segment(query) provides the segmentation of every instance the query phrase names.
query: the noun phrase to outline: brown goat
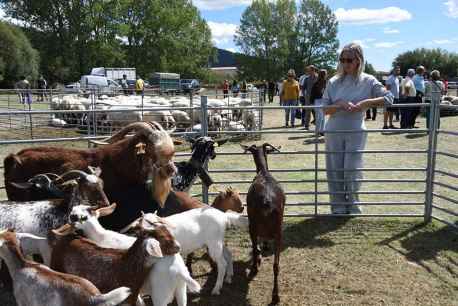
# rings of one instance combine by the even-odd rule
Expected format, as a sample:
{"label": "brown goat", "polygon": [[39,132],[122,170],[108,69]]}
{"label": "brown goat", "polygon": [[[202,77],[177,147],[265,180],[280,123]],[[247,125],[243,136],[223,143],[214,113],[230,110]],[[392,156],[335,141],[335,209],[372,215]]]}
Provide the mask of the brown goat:
{"label": "brown goat", "polygon": [[[169,196],[164,207],[158,210],[158,215],[161,217],[166,217],[175,214],[184,212],[192,209],[204,207],[209,206],[203,203],[196,198],[192,197],[186,192],[172,191]],[[224,191],[220,191],[210,206],[224,212],[231,210],[240,213],[242,213],[244,209],[243,204],[240,198],[238,191],[230,187]]]}
{"label": "brown goat", "polygon": [[125,300],[131,294],[131,290],[125,287],[116,289],[104,295],[88,280],[73,275],[56,272],[42,265],[29,261],[25,260],[19,248],[19,245],[15,233],[10,231],[0,231],[0,257],[6,262],[14,280],[14,295],[18,306],[40,306],[44,305],[63,306],[86,306],[109,305],[117,305]]}
{"label": "brown goat", "polygon": [[[12,182],[20,183],[25,182],[37,174],[51,172],[59,175],[71,170],[85,170],[90,166],[101,168],[101,177],[105,185],[104,189],[109,201],[118,203],[118,210],[103,224],[109,228],[122,228],[138,216],[140,211],[151,205],[152,198],[162,206],[171,190],[171,182],[170,178],[175,173],[176,169],[172,161],[175,152],[173,141],[167,133],[160,125],[154,122],[150,123],[139,122],[128,125],[109,139],[110,143],[105,146],[93,149],[80,150],[57,147],[49,147],[29,148],[8,156],[4,160],[6,190],[9,200],[22,201],[35,200],[36,194],[27,192],[16,187]],[[136,190],[134,194],[124,195],[125,190],[132,189]],[[136,132],[133,137],[124,137],[132,131]]]}
{"label": "brown goat", "polygon": [[258,239],[267,240],[274,240],[275,244],[274,261],[273,269],[274,273],[274,284],[271,305],[277,305],[280,301],[278,293],[278,282],[280,253],[282,245],[282,227],[285,202],[286,198],[283,190],[280,185],[270,173],[268,169],[267,158],[267,154],[280,150],[265,142],[260,148],[255,145],[247,146],[241,145],[245,153],[250,152],[253,156],[256,166],[256,175],[248,191],[247,198],[247,209],[249,221],[249,230],[252,243],[252,265],[249,276],[251,279],[255,276],[261,263],[261,253],[258,247]]}
{"label": "brown goat", "polygon": [[127,250],[122,250],[102,248],[98,246],[90,240],[67,233],[73,229],[68,225],[61,229],[53,231],[50,235],[50,239],[52,247],[51,264],[51,268],[61,272],[73,274],[87,279],[99,288],[101,292],[107,292],[121,286],[125,286],[131,288],[132,294],[127,301],[131,305],[135,305],[138,298],[140,290],[147,276],[155,261],[154,257],[159,258],[163,256],[175,254],[179,252],[179,246],[165,226],[160,226],[152,230],[141,229],[139,236],[132,246]]}

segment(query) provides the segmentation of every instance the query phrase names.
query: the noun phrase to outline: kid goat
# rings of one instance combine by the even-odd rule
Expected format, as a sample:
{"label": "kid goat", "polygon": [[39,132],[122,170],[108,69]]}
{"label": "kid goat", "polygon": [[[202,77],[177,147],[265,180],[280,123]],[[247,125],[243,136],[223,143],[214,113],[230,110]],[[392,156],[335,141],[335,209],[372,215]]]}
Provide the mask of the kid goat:
{"label": "kid goat", "polygon": [[128,287],[123,287],[113,290],[106,294],[101,294],[99,290],[90,282],[85,279],[73,275],[56,272],[42,265],[29,261],[25,260],[19,248],[15,233],[5,230],[0,232],[0,256],[6,263],[14,281],[14,295],[18,306],[41,306],[45,305],[62,306],[113,306],[118,305],[125,300],[131,295],[131,291]]}

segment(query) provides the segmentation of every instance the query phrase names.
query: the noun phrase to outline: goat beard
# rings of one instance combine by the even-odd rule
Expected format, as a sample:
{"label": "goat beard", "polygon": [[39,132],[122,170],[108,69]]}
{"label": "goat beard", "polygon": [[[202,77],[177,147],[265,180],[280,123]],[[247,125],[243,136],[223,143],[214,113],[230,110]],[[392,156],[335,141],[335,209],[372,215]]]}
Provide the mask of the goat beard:
{"label": "goat beard", "polygon": [[172,189],[172,185],[171,178],[169,177],[165,177],[161,175],[160,171],[155,169],[154,172],[153,191],[152,189],[153,197],[156,201],[158,201],[160,207],[163,208],[165,204],[167,198]]}

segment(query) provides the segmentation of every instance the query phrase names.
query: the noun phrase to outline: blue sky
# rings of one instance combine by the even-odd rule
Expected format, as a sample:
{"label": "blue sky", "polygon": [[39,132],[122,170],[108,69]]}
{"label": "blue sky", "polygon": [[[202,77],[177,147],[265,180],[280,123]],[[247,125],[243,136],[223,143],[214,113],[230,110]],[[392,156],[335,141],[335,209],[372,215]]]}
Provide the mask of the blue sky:
{"label": "blue sky", "polygon": [[[438,47],[458,53],[458,0],[407,0],[399,1],[381,0],[377,1],[359,0],[322,0],[335,12],[339,22],[339,31],[338,36],[341,46],[352,41],[356,41],[362,44],[364,48],[366,59],[375,66],[376,70],[389,70],[393,60],[399,53],[419,47],[433,48]],[[241,15],[251,0],[194,0],[193,3],[200,9],[203,16],[209,23],[212,30],[215,44],[219,47],[231,50],[237,50],[233,40],[233,35],[240,21]]]}
{"label": "blue sky", "polygon": [[[458,53],[458,0],[404,0],[400,1],[388,0],[322,0],[335,12],[339,23],[339,30],[338,37],[341,46],[352,41],[358,42],[363,45],[367,61],[373,64],[377,70],[389,70],[393,60],[399,53],[419,47],[433,48],[438,47]],[[237,50],[233,38],[243,12],[253,0],[192,0],[209,24],[213,34],[213,40],[216,46],[233,51]],[[0,9],[0,20],[4,17],[3,13]]]}

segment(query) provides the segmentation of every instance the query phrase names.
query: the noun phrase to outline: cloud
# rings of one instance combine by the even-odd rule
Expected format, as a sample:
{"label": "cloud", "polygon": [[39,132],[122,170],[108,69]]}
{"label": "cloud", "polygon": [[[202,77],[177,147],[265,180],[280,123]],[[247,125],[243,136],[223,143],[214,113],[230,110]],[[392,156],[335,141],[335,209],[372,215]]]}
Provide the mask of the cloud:
{"label": "cloud", "polygon": [[337,19],[340,23],[354,24],[358,25],[371,24],[381,24],[393,22],[399,22],[403,21],[410,20],[412,17],[411,13],[398,7],[387,7],[382,9],[372,9],[362,8],[350,9],[338,8],[335,12]]}
{"label": "cloud", "polygon": [[363,41],[370,42],[368,43],[373,42],[377,40],[374,38],[367,38]]}
{"label": "cloud", "polygon": [[226,44],[230,42],[232,42],[234,35],[237,29],[237,25],[228,23],[221,23],[210,21],[209,20],[208,24],[211,30],[213,40],[216,45]]}
{"label": "cloud", "polygon": [[222,10],[227,8],[243,6],[251,4],[252,0],[197,0],[193,1],[193,3],[196,7],[202,10]]}
{"label": "cloud", "polygon": [[458,18],[458,0],[449,0],[443,3],[446,7],[447,9],[446,15],[452,18]]}
{"label": "cloud", "polygon": [[401,45],[405,42],[401,41],[397,41],[395,42],[382,42],[376,43],[373,45],[377,48],[393,48]]}
{"label": "cloud", "polygon": [[397,29],[393,29],[389,27],[385,27],[387,28],[384,28],[383,32],[385,33],[383,34],[398,34],[401,32]]}
{"label": "cloud", "polygon": [[369,46],[365,44],[365,40],[353,40],[353,43],[357,43],[358,44],[364,49],[370,48],[369,47]]}
{"label": "cloud", "polygon": [[454,42],[453,40],[447,39],[440,39],[436,40],[433,40],[432,43],[437,44],[453,44]]}

